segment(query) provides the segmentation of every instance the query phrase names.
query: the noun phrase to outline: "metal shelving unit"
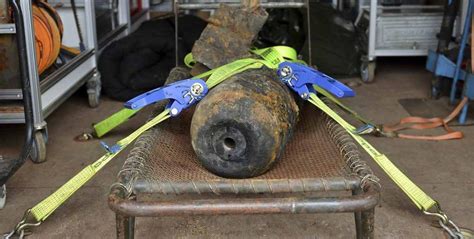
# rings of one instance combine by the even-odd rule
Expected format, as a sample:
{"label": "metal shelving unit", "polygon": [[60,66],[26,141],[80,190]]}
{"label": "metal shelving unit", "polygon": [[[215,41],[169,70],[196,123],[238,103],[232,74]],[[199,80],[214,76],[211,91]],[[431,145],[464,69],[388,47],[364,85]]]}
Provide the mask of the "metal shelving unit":
{"label": "metal shelving unit", "polygon": [[[149,18],[149,0],[142,0],[142,10],[133,17],[131,17],[129,0],[76,0],[76,7],[79,20],[79,26],[83,34],[85,48],[81,53],[65,63],[56,70],[42,78],[38,73],[36,62],[35,41],[32,11],[32,0],[22,0],[20,4],[23,14],[27,47],[29,74],[33,102],[34,126],[36,130],[34,147],[31,154],[32,161],[39,162],[46,160],[47,125],[45,118],[49,115],[72,94],[83,85],[87,85],[88,100],[91,107],[98,107],[101,89],[100,75],[97,69],[97,58],[102,49],[111,42],[128,34]],[[18,87],[8,87],[0,90],[0,124],[16,124],[25,122],[21,101],[22,95],[18,82]],[[53,6],[59,6],[57,10],[63,21],[65,31],[62,44],[78,47],[79,38],[71,6],[70,0],[50,0],[49,3]],[[0,34],[16,34],[15,24],[0,24]],[[0,9],[7,6],[2,3]]]}
{"label": "metal shelving unit", "polygon": [[[25,23],[25,31],[27,47],[27,58],[33,103],[34,126],[36,130],[34,146],[31,155],[32,160],[36,162],[41,162],[46,160],[47,126],[45,118],[50,114],[74,92],[86,82],[88,86],[89,104],[94,107],[98,105],[100,93],[100,76],[97,71],[95,50],[97,45],[95,31],[95,22],[93,1],[86,0],[84,6],[86,31],[85,43],[86,49],[78,55],[55,71],[44,78],[40,80],[36,63],[35,41],[32,12],[32,5],[31,1],[21,1],[20,5],[23,12],[23,16]],[[9,112],[8,107],[0,113],[0,124],[9,124],[24,123],[24,115],[20,106],[16,105]],[[20,90],[14,89],[0,90],[0,98],[4,100],[20,100],[22,97]]]}
{"label": "metal shelving unit", "polygon": [[149,0],[141,0],[141,9],[137,12],[131,13],[131,2],[127,0],[95,0],[96,18],[96,22],[101,22],[97,24],[98,46],[97,46],[99,53],[109,44],[114,41],[125,36],[134,31],[145,21],[149,20],[150,16],[149,11],[150,6],[149,4]]}

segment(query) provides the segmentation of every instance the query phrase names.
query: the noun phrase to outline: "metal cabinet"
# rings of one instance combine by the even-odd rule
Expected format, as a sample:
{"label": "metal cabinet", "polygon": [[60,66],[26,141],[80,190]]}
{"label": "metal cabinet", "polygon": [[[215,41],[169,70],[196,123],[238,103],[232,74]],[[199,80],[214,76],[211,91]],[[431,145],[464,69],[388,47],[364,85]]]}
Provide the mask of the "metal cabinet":
{"label": "metal cabinet", "polygon": [[359,11],[369,11],[368,55],[364,57],[361,69],[361,76],[364,81],[369,82],[373,81],[375,76],[376,58],[386,56],[426,56],[429,49],[436,49],[437,41],[436,35],[440,29],[443,16],[443,10],[441,5],[415,5],[383,6],[376,0],[370,0],[370,4],[368,1],[360,1]]}

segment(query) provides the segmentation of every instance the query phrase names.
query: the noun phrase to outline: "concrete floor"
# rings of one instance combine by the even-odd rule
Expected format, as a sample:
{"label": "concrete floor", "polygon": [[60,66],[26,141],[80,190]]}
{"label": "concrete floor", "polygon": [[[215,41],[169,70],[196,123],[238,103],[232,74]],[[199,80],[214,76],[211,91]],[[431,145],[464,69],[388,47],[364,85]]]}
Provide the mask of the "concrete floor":
{"label": "concrete floor", "polygon": [[[5,232],[12,229],[25,210],[46,197],[81,169],[102,155],[103,151],[96,140],[78,144],[73,140],[75,136],[88,129],[91,124],[100,120],[121,107],[120,103],[105,99],[98,109],[88,109],[85,94],[76,94],[68,100],[47,119],[49,131],[48,162],[38,165],[28,162],[9,180],[7,205],[0,213],[0,232]],[[433,142],[367,137],[380,151],[384,152],[416,183],[440,203],[451,218],[461,226],[474,228],[474,151],[469,149],[474,143],[474,127],[459,127],[465,134],[465,139],[453,141]],[[137,238],[341,238],[355,238],[352,214],[321,214],[317,215],[281,215],[192,217],[138,218],[136,224]],[[126,156],[126,152],[115,159],[92,180],[61,207],[40,227],[35,229],[31,238],[115,238],[115,216],[108,208],[106,200],[109,188]],[[376,83],[356,87],[357,97],[346,101],[352,108],[376,122],[387,123],[408,115],[396,100],[403,98],[417,98],[428,97],[431,75],[424,70],[422,60],[386,60],[379,63]],[[375,234],[377,238],[446,238],[441,231],[431,226],[431,218],[423,216],[400,190],[395,186],[373,162],[368,160],[380,179],[383,186],[381,205],[376,208]],[[16,125],[0,125],[0,154],[12,156],[16,155],[22,142],[23,127]],[[107,142],[111,143],[125,136],[140,125],[146,117],[145,113],[136,117],[106,138]]]}

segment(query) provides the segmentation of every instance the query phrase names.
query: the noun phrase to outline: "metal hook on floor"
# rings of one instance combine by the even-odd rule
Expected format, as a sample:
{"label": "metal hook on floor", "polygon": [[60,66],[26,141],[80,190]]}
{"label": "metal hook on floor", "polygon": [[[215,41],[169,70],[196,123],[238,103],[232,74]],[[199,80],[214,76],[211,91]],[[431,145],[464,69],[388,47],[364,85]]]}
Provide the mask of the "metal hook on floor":
{"label": "metal hook on floor", "polygon": [[26,233],[29,228],[34,227],[41,225],[42,221],[36,222],[27,222],[28,219],[31,213],[31,209],[28,209],[21,220],[15,227],[11,232],[4,235],[3,236],[4,239],[9,239],[15,237],[13,236],[18,236],[18,238],[22,239],[29,233]]}
{"label": "metal hook on floor", "polygon": [[470,239],[474,238],[474,231],[467,229],[458,227],[441,209],[440,205],[437,203],[433,206],[437,207],[435,212],[430,212],[426,210],[422,210],[425,215],[434,216],[438,218],[438,222],[442,229],[453,239]]}

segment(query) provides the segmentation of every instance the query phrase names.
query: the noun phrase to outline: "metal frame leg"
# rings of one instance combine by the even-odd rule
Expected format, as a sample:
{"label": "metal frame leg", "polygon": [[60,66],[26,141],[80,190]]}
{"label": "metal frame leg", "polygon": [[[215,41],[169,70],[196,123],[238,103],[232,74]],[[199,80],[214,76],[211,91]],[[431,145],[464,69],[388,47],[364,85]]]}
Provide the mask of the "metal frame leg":
{"label": "metal frame leg", "polygon": [[28,66],[28,70],[29,74],[31,91],[33,108],[33,116],[34,126],[36,130],[40,130],[46,127],[46,123],[43,118],[41,96],[38,71],[36,63],[37,55],[36,57],[35,41],[34,28],[33,23],[32,4],[31,0],[27,1],[19,1],[21,9],[23,10],[24,28],[25,35],[26,41],[26,50]]}
{"label": "metal frame leg", "polygon": [[354,212],[355,224],[356,230],[356,234],[358,239],[363,238],[361,237],[362,233],[362,224],[361,217],[362,213],[360,212]]}
{"label": "metal frame leg", "polygon": [[116,227],[117,239],[133,239],[134,237],[135,221],[135,217],[129,216],[125,216],[117,213],[116,216]]}
{"label": "metal frame leg", "polygon": [[[358,239],[361,238],[360,236],[362,232],[362,230],[361,215],[362,215],[360,211],[355,211],[357,212],[354,212],[355,225],[356,229],[356,234]],[[362,193],[362,190],[360,189],[354,189],[356,190],[352,190],[352,195],[356,196]]]}
{"label": "metal frame leg", "polygon": [[456,90],[457,82],[460,78],[461,66],[464,55],[464,50],[467,43],[468,38],[470,30],[471,19],[474,5],[473,4],[473,0],[469,0],[468,5],[466,18],[463,30],[461,42],[459,52],[456,61],[456,66],[454,76],[451,87],[450,98],[451,105],[452,104],[454,104],[456,94]]}
{"label": "metal frame leg", "polygon": [[375,61],[376,55],[375,44],[376,46],[376,38],[377,18],[377,0],[371,0],[370,2],[369,23],[369,30],[368,51],[368,62]]}
{"label": "metal frame leg", "polygon": [[174,0],[173,3],[173,9],[175,25],[175,30],[174,28],[175,34],[175,67],[178,67],[179,65],[179,32],[178,34],[179,26],[179,0]]}
{"label": "metal frame leg", "polygon": [[[356,237],[357,239],[361,239],[374,238],[374,218],[375,208],[374,208],[364,211],[358,211],[354,212],[355,223],[356,231]],[[352,195],[356,196],[357,195],[363,194],[363,190],[359,188],[358,189],[352,190]]]}
{"label": "metal frame leg", "polygon": [[[358,213],[360,216],[360,220],[359,225],[356,225],[360,228],[357,232],[357,238],[360,239],[370,239],[374,238],[374,215],[375,209],[374,208],[361,212],[356,212],[356,216],[357,214]],[[357,216],[356,218],[357,221]]]}
{"label": "metal frame leg", "polygon": [[308,41],[308,61],[309,65],[312,65],[312,45],[311,26],[311,17],[310,6],[310,2],[309,0],[305,0],[306,11],[307,31],[307,36],[306,40]]}
{"label": "metal frame leg", "polygon": [[[362,222],[361,218],[362,214],[360,211],[355,211],[357,212],[354,212],[355,225],[356,229],[356,234],[358,239],[363,238],[361,237],[362,229]],[[358,188],[353,190],[352,191],[352,195],[357,196],[355,195],[359,195],[362,193],[362,189]]]}

